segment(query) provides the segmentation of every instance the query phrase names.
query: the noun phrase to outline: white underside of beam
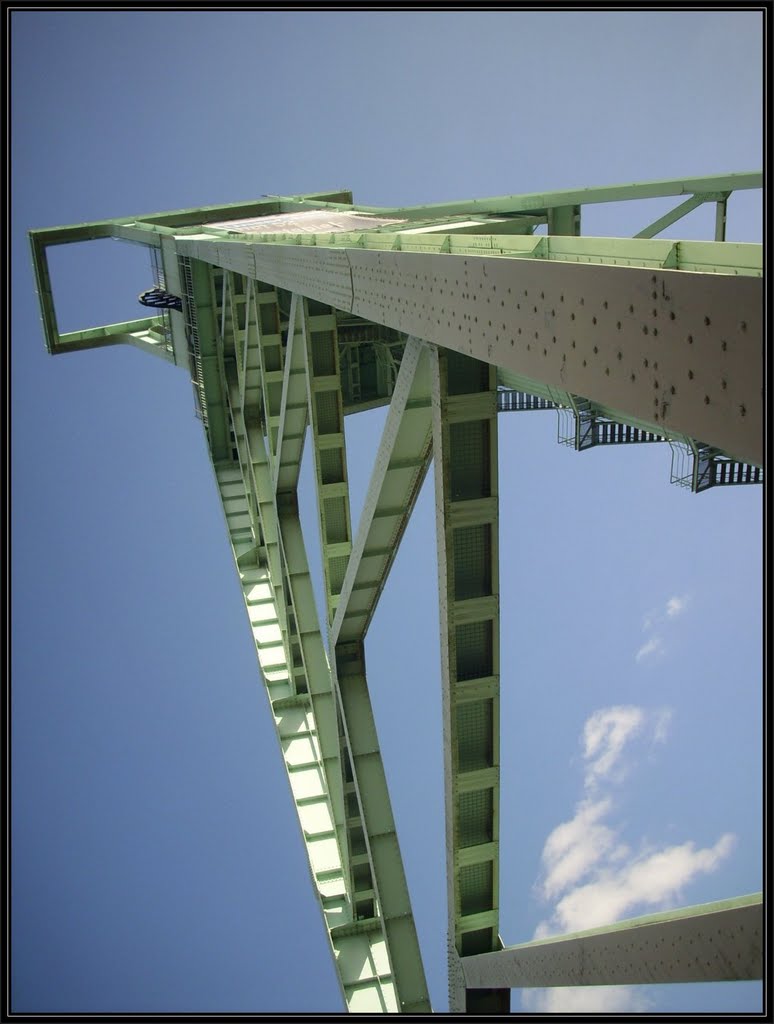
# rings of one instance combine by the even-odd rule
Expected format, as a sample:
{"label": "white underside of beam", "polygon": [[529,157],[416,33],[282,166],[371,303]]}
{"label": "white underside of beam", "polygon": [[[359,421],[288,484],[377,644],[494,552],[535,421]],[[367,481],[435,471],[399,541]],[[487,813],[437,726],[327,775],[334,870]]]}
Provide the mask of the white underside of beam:
{"label": "white underside of beam", "polygon": [[762,902],[760,893],[750,897],[699,906],[661,915],[651,915],[587,932],[555,937],[461,959],[466,985],[471,988],[539,987],[656,984],[761,979],[763,967],[762,923]]}
{"label": "white underside of beam", "polygon": [[354,314],[570,392],[718,448],[739,461],[760,465],[763,459],[762,344],[762,283],[761,278],[689,271],[515,257],[369,250],[180,239],[179,252],[219,265],[238,264],[241,272],[313,297]]}

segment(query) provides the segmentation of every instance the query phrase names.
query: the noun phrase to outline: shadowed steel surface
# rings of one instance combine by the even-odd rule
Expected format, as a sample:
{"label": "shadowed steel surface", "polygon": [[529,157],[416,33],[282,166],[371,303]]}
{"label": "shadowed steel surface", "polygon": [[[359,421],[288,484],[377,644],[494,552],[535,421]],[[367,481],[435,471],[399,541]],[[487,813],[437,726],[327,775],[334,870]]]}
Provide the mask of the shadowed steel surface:
{"label": "shadowed steel surface", "polygon": [[471,988],[654,984],[717,981],[755,980],[763,977],[762,895],[756,894],[748,897],[685,908],[665,914],[649,915],[590,931],[550,938],[462,959],[466,985]]}

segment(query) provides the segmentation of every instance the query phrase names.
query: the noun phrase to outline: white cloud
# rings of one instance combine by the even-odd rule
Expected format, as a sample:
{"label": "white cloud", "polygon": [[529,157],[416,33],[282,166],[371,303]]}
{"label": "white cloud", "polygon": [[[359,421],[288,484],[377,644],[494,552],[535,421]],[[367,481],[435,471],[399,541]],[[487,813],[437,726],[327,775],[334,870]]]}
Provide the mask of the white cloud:
{"label": "white cloud", "polygon": [[631,915],[633,909],[638,908],[644,911],[665,908],[680,898],[683,890],[696,876],[713,871],[731,851],[736,840],[732,834],[724,834],[712,848],[695,849],[693,842],[688,842],[643,856],[616,869],[601,868],[595,880],[571,891],[556,904],[554,917],[560,933],[577,931],[607,925]]}
{"label": "white cloud", "polygon": [[663,640],[660,635],[655,635],[639,648],[635,655],[635,660],[639,662],[650,655],[655,654],[664,653],[664,645]]}
{"label": "white cloud", "polygon": [[665,644],[663,636],[659,628],[682,614],[690,602],[690,597],[687,593],[683,595],[674,595],[667,600],[663,610],[650,611],[644,615],[642,626],[643,631],[652,634],[648,640],[638,649],[635,655],[635,660],[639,662],[652,655],[665,653]]}
{"label": "white cloud", "polygon": [[685,609],[688,603],[688,599],[687,594],[683,596],[674,596],[667,601],[666,608],[666,612],[667,616],[673,618],[682,613]]}
{"label": "white cloud", "polygon": [[525,1010],[534,1013],[644,1013],[649,1009],[651,1004],[641,993],[630,987],[622,986],[587,986],[585,987],[571,987],[524,990],[522,994],[522,1005]]}
{"label": "white cloud", "polygon": [[613,831],[598,821],[610,810],[611,800],[584,801],[578,806],[575,816],[569,821],[561,824],[554,829],[545,842],[542,856],[545,872],[541,888],[543,895],[550,899],[581,879],[603,856],[614,856],[613,846],[617,844],[617,837]]}
{"label": "white cloud", "polygon": [[584,724],[584,757],[588,763],[586,771],[585,786],[590,788],[609,775],[619,760],[625,745],[629,739],[641,729],[645,718],[642,709],[634,706],[614,706],[594,712]]}

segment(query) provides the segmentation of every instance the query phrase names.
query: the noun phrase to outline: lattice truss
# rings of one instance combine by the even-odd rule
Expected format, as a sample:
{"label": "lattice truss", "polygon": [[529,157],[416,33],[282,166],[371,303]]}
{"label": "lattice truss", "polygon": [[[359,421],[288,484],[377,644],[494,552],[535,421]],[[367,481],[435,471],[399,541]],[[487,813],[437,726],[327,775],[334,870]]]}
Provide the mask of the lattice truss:
{"label": "lattice truss", "polygon": [[[561,440],[581,451],[596,444],[669,442],[680,457],[672,479],[693,488],[762,481],[761,246],[724,242],[726,202],[733,189],[760,187],[761,175],[753,174],[392,210],[353,206],[349,193],[288,198],[32,232],[32,244],[48,348],[54,353],[124,341],[189,368],[212,459],[266,690],[345,1004],[354,1012],[427,1012],[431,1009],[367,686],[364,639],[427,470],[434,464],[439,575],[451,1010],[508,1013],[511,987],[759,978],[762,970],[761,894],[623,922],[610,927],[503,948],[499,932],[499,705],[498,412],[559,409]],[[107,236],[143,243],[153,252],[155,285],[183,300],[157,317],[59,335],[45,256],[48,245]],[[579,237],[583,203],[685,194],[690,198],[630,239]],[[344,416],[379,405],[390,405],[358,529],[350,521]],[[327,621],[319,623],[299,515],[297,490],[305,437],[314,455]],[[652,236],[706,201],[717,205],[713,242],[665,242]]]}

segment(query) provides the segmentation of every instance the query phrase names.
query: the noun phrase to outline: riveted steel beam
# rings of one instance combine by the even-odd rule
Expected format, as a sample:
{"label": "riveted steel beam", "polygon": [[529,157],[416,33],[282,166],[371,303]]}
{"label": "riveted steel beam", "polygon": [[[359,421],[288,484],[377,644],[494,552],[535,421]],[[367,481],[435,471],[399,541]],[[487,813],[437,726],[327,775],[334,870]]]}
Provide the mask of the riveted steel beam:
{"label": "riveted steel beam", "polygon": [[82,350],[119,344],[128,344],[170,362],[175,361],[168,330],[163,315],[83,330],[63,333],[57,336],[56,353]]}
{"label": "riveted steel beam", "polygon": [[301,297],[294,293],[291,303],[281,400],[279,429],[277,439],[277,454],[273,470],[274,487],[277,492],[295,491],[299,476],[308,416],[307,384],[305,367],[304,306]]}
{"label": "riveted steel beam", "polygon": [[[431,351],[433,427],[440,610],[446,828],[447,890],[450,944],[459,956],[499,949],[499,606],[496,370],[485,363],[432,346]],[[460,975],[450,969],[450,1010],[454,1012],[491,1010],[488,995],[485,1004],[451,979]],[[485,692],[467,687],[485,682]],[[504,996],[493,996],[494,1003],[501,1008]]]}
{"label": "riveted steel beam", "polygon": [[[341,250],[369,250],[389,252],[434,253],[461,256],[494,256],[566,263],[585,263],[608,266],[698,271],[702,273],[762,277],[762,247],[756,244],[641,238],[572,237],[564,235],[530,236],[489,233],[468,235],[442,232],[418,233],[394,231],[390,233],[368,232],[343,232],[332,235],[324,234],[286,235],[272,234],[222,238],[215,241],[207,234],[182,236],[176,240],[181,252],[217,265],[228,266],[254,277],[268,276],[290,289],[312,291],[323,302],[336,295],[336,308],[352,311],[353,282],[346,279],[347,261]],[[338,254],[315,272],[315,258],[290,250],[271,258],[263,247],[332,250]]]}
{"label": "riveted steel beam", "polygon": [[346,878],[348,867],[346,821],[337,711],[330,669],[320,630],[296,502],[283,496],[278,503],[274,493],[265,438],[257,427],[245,428],[237,416],[237,423],[245,430],[244,441],[249,455],[251,476],[270,555],[276,550],[276,556],[271,560],[272,572],[271,580],[276,603],[283,613],[291,695],[307,695],[315,717],[317,742],[325,773],[325,785],[330,799],[342,866]]}
{"label": "riveted steel beam", "polygon": [[[292,693],[291,670],[284,653],[283,645],[275,642],[281,631],[281,614],[273,598],[277,589],[267,566],[246,566],[237,554],[244,546],[249,490],[238,467],[231,462],[215,465],[217,481],[222,494],[229,532],[264,681],[310,868],[314,888],[322,913],[329,939],[343,999],[348,1007],[365,1004],[376,1010],[383,1007],[383,981],[373,967],[367,966],[357,974],[353,965],[372,965],[383,958],[378,938],[375,943],[366,942],[365,956],[348,941],[336,939],[336,930],[352,921],[352,911],[346,884],[346,871],[336,833],[334,799],[330,788],[331,762],[325,751],[325,729],[319,729],[327,716],[324,706],[322,720],[318,722],[319,695]],[[316,665],[315,687],[325,691],[324,675]]]}
{"label": "riveted steel beam", "polygon": [[[430,1010],[425,979],[368,692],[362,644],[330,645],[334,653],[331,666],[333,684],[339,699],[350,865],[350,884],[355,921],[372,921],[382,930],[392,979],[383,988],[392,992],[393,1005],[386,1007],[404,1012],[426,1012]],[[302,345],[313,445],[328,625],[333,621],[351,548],[351,534],[342,397],[335,311],[310,299],[299,297]]]}
{"label": "riveted steel beam", "polygon": [[552,937],[506,948],[501,951],[462,958],[461,963],[466,983],[470,988],[656,984],[718,981],[753,980],[763,978],[763,926],[761,893],[749,896],[645,916],[582,932]]}
{"label": "riveted steel beam", "polygon": [[396,1008],[405,1013],[423,1013],[431,1010],[417,935],[382,762],[366,679],[363,643],[339,644],[336,649],[332,675],[340,697],[342,716],[341,728],[351,757],[351,800],[362,826],[363,857],[362,872],[358,879],[358,865],[353,855],[353,899],[356,919],[370,928],[380,928],[384,935],[395,986]]}
{"label": "riveted steel beam", "polygon": [[[314,880],[332,946],[335,966],[349,1012],[427,1012],[429,1004],[389,803],[385,806],[383,788],[386,792],[364,677],[343,672],[343,688],[331,671],[321,638],[296,502],[287,493],[275,497],[264,436],[257,427],[247,427],[234,408],[238,445],[249,452],[249,468],[222,467],[219,471],[235,551],[245,549],[245,532],[251,529],[249,510],[251,489],[259,509],[265,537],[278,539],[266,544],[270,564],[261,573],[262,590],[246,592],[249,612]],[[283,618],[289,639],[289,657],[279,639]],[[277,594],[288,595],[283,612],[276,600]],[[350,720],[355,742],[352,748],[346,722]],[[238,388],[234,385],[231,396],[238,404]]]}
{"label": "riveted steel beam", "polygon": [[637,238],[652,238],[695,209],[707,202],[725,202],[729,193],[705,193],[695,195],[644,228],[632,237]]}
{"label": "riveted steel beam", "polygon": [[412,337],[406,345],[354,544],[347,567],[331,632],[331,642],[361,640],[365,635],[423,481],[430,460],[432,444],[429,367],[429,354],[421,341]]}
{"label": "riveted steel beam", "polygon": [[708,192],[762,188],[762,172],[744,172],[729,174],[677,179],[664,179],[639,183],[507,196],[485,199],[394,208],[389,211],[395,217],[421,215],[443,216],[474,212],[503,213],[531,212],[578,205],[616,202]]}
{"label": "riveted steel beam", "polygon": [[351,549],[351,531],[342,391],[340,374],[336,316],[333,308],[303,297],[302,326],[309,418],[312,429],[326,600],[329,626],[333,621]]}
{"label": "riveted steel beam", "polygon": [[263,404],[263,395],[261,371],[261,352],[257,321],[258,313],[255,296],[256,282],[249,278],[242,278],[245,282],[245,326],[241,350],[238,355],[240,397],[243,409],[252,408],[261,408]]}
{"label": "riveted steel beam", "polygon": [[[579,395],[661,428],[691,436],[742,462],[760,465],[763,457],[762,350],[762,281],[744,276],[562,261],[429,253],[260,245],[252,247],[264,273],[299,281],[319,294],[363,317]],[[667,243],[656,240],[624,240],[626,245],[678,246],[690,261],[704,258],[691,243]],[[183,248],[194,245],[205,259],[220,258],[210,243],[178,242]],[[697,243],[703,253],[708,245],[722,251],[718,258],[731,259],[731,243]],[[564,247],[598,240],[561,238]],[[271,248],[278,249],[272,272],[267,265]]]}

